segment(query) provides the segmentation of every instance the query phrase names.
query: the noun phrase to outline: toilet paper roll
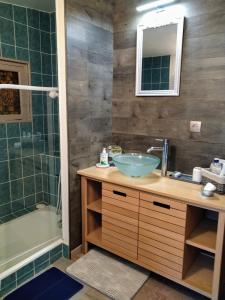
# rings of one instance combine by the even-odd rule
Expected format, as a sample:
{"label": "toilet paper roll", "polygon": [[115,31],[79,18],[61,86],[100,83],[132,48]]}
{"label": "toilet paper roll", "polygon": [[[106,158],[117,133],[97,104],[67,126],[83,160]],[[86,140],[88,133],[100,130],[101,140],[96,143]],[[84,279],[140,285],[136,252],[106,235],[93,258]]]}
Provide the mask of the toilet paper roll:
{"label": "toilet paper roll", "polygon": [[195,167],[193,170],[192,181],[199,183],[201,183],[202,179],[201,168],[199,167]]}

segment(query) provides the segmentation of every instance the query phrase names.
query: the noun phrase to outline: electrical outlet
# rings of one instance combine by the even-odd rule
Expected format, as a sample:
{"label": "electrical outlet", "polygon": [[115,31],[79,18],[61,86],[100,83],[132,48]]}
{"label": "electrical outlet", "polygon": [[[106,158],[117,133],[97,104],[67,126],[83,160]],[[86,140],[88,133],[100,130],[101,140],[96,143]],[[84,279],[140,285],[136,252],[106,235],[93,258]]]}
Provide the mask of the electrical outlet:
{"label": "electrical outlet", "polygon": [[200,133],[201,131],[201,121],[190,121],[190,132],[196,133]]}

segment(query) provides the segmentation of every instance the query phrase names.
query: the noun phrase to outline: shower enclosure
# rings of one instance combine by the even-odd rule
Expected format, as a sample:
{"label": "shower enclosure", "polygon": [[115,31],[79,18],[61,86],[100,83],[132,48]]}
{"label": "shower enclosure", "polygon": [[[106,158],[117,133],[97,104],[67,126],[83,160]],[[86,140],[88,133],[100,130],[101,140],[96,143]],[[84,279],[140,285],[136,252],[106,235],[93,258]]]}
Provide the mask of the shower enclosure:
{"label": "shower enclosure", "polygon": [[[17,63],[24,62],[29,65],[30,84],[26,85],[12,81],[11,75],[15,75],[13,70],[10,74],[6,74],[7,71],[0,68],[0,274],[61,238],[61,210],[60,187],[60,145],[59,122],[59,109],[57,93],[57,65],[55,23],[55,12],[49,13],[30,8],[0,2],[0,59],[7,60]],[[24,119],[11,118],[20,113],[25,106],[30,115]],[[31,107],[26,107],[29,101]]]}

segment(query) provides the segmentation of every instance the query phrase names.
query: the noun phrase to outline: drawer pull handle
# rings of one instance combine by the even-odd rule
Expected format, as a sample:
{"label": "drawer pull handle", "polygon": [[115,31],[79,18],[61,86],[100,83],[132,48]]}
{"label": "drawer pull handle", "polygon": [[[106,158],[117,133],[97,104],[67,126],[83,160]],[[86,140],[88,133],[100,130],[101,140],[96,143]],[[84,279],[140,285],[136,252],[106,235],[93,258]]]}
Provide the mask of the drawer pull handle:
{"label": "drawer pull handle", "polygon": [[170,209],[170,205],[164,204],[159,202],[153,201],[153,205],[168,209]]}
{"label": "drawer pull handle", "polygon": [[113,194],[114,194],[125,197],[127,196],[126,193],[121,192],[113,190]]}

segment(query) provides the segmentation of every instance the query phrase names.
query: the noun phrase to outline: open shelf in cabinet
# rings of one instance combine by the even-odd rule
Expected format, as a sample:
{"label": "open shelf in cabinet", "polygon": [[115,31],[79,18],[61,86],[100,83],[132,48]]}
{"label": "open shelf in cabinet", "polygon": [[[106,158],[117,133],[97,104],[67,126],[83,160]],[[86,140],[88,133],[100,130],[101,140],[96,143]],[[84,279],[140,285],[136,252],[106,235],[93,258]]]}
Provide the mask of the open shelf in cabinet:
{"label": "open shelf in cabinet", "polygon": [[87,208],[89,211],[93,211],[101,214],[102,208],[102,183],[97,181],[92,180],[88,180],[87,185]]}
{"label": "open shelf in cabinet", "polygon": [[213,219],[208,217],[207,215],[207,211],[206,210],[202,208],[194,207],[190,206],[188,209],[187,214],[186,238],[186,244],[209,252],[215,254],[216,250],[217,231],[218,221],[217,222],[218,215],[215,215]]}
{"label": "open shelf in cabinet", "polygon": [[211,297],[212,291],[213,278],[214,268],[214,258],[211,253],[210,255],[206,252],[202,252],[199,250],[190,246],[187,247],[189,248],[185,250],[189,252],[184,256],[186,256],[186,260],[187,268],[184,276],[183,281],[189,285],[194,289],[207,297]]}

